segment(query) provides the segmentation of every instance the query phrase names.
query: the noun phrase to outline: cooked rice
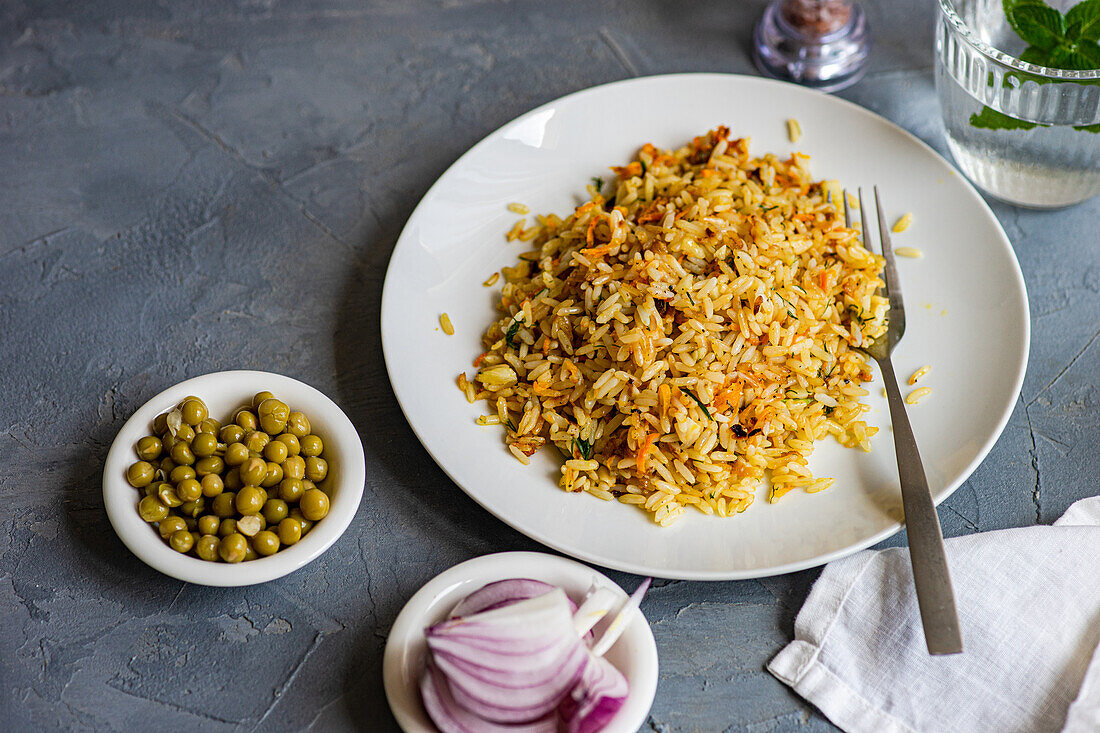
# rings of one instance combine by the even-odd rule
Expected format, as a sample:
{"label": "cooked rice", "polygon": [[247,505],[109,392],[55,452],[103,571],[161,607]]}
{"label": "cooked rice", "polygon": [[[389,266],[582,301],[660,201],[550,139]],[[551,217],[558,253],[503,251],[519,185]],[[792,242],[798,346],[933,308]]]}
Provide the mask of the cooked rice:
{"label": "cooked rice", "polygon": [[898,247],[894,249],[894,253],[899,256],[911,258],[923,258],[923,251],[918,248],[914,247],[902,246],[904,247]]}
{"label": "cooked rice", "polygon": [[906,403],[912,405],[916,405],[920,399],[932,392],[931,387],[923,387],[915,390],[908,395],[905,399]]}
{"label": "cooked rice", "polygon": [[499,280],[500,276],[500,272],[494,272],[482,283],[484,287],[489,287],[495,284]]}
{"label": "cooked rice", "polygon": [[512,212],[518,214],[528,214],[530,211],[529,207],[523,204],[516,202],[507,204],[507,209]]}
{"label": "cooked rice", "polygon": [[931,365],[924,365],[915,371],[908,379],[908,384],[911,386],[915,385],[919,380],[931,370]]}
{"label": "cooked rice", "polygon": [[912,213],[906,213],[898,219],[892,228],[892,231],[896,233],[904,232],[911,224],[913,217]]}
{"label": "cooked rice", "polygon": [[476,361],[476,398],[488,401],[505,427],[507,448],[521,462],[550,442],[566,457],[560,481],[562,488],[645,508],[659,524],[669,525],[688,508],[725,517],[743,511],[753,502],[755,488],[769,479],[771,502],[798,487],[810,492],[826,489],[833,479],[813,477],[807,465],[816,440],[832,434],[842,445],[868,450],[877,428],[866,426],[863,384],[873,378],[865,357],[852,348],[869,344],[884,331],[888,303],[876,293],[884,260],[866,250],[806,167],[806,155],[749,157],[747,139],[730,139],[724,126],[673,152],[646,145],[628,165],[618,168],[608,201],[590,184],[588,201],[564,219],[538,216],[532,254],[513,268],[505,268],[499,318],[483,335],[486,351]]}
{"label": "cooked rice", "polygon": [[441,327],[446,335],[454,335],[454,328],[448,314],[444,311],[439,318]]}
{"label": "cooked rice", "polygon": [[796,119],[791,118],[787,120],[787,129],[790,142],[795,143],[799,142],[802,136],[802,132],[800,124]]}

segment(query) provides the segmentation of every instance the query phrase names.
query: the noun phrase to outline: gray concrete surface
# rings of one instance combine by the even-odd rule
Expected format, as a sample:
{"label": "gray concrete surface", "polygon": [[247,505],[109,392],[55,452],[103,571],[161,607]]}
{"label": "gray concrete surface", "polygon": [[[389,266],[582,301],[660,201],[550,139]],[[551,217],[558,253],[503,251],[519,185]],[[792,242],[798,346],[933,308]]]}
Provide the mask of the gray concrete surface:
{"label": "gray concrete surface", "polygon": [[[305,0],[4,2],[0,4],[0,588],[0,729],[192,730],[394,729],[381,689],[381,650],[397,611],[422,583],[452,564],[486,552],[539,547],[479,509],[431,461],[403,419],[388,384],[380,349],[378,313],[384,271],[396,237],[415,203],[447,165],[489,131],[535,105],[593,84],[638,75],[683,71],[754,72],[746,48],[761,2],[535,2]],[[337,398],[361,431],[369,463],[365,498],[350,531],[310,569],[256,588],[216,589],[187,585],[157,574],[130,555],[112,533],[101,505],[99,476],[108,445],[127,415],[160,389],[190,376],[233,367],[268,369],[301,378]],[[1018,409],[990,456],[940,510],[947,535],[1053,521],[1074,499],[1094,493],[1100,461],[1096,376],[1100,363],[1100,199],[1065,211],[1043,214],[992,204],[1015,245],[1029,286],[1034,330],[1031,364]],[[723,583],[658,582],[644,603],[661,653],[661,679],[647,731],[822,731],[832,726],[763,671],[765,663],[792,635],[793,619],[817,573],[812,571],[767,580]],[[931,80],[932,2],[868,2],[877,48],[868,78],[843,95],[891,119],[945,152]]]}

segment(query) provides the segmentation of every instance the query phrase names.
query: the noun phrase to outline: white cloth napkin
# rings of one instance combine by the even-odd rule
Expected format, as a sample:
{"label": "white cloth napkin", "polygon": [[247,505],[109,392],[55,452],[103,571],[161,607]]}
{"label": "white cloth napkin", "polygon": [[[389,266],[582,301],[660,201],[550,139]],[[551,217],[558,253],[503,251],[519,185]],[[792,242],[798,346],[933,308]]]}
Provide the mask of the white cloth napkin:
{"label": "white cloth napkin", "polygon": [[1075,502],[1055,525],[996,531],[951,539],[946,544],[963,637],[964,653],[936,658],[927,654],[919,617],[907,548],[861,552],[826,566],[795,621],[795,639],[768,664],[768,670],[845,730],[860,733],[1047,731],[1100,732],[1100,496]]}

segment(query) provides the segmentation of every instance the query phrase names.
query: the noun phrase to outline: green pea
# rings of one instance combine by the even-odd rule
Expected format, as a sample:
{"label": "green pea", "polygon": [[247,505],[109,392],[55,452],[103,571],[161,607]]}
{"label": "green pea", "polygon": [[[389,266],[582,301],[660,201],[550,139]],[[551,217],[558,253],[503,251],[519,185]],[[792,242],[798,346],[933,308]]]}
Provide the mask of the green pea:
{"label": "green pea", "polygon": [[300,438],[301,454],[305,456],[319,456],[323,451],[323,443],[320,437],[313,435],[309,435]]}
{"label": "green pea", "polygon": [[287,446],[287,456],[297,456],[300,452],[300,443],[298,437],[290,433],[281,433],[275,437],[274,441],[282,443]]}
{"label": "green pea", "polygon": [[167,539],[176,532],[182,530],[186,530],[186,523],[182,517],[170,515],[158,523],[158,530],[162,538]]}
{"label": "green pea", "polygon": [[235,424],[230,424],[221,428],[219,432],[219,438],[220,442],[228,444],[236,443],[241,441],[246,433],[245,429]]}
{"label": "green pea", "polygon": [[188,443],[180,442],[172,447],[170,455],[175,462],[180,465],[185,465],[190,466],[195,462],[195,457]]}
{"label": "green pea", "polygon": [[235,512],[235,502],[236,494],[231,491],[224,491],[213,498],[211,507],[212,513],[219,517],[224,518],[231,517]]}
{"label": "green pea", "polygon": [[267,523],[263,516],[259,514],[248,514],[240,517],[237,521],[237,531],[248,537],[254,536],[259,532],[266,529]]}
{"label": "green pea", "polygon": [[174,508],[180,506],[183,502],[175,491],[175,487],[168,483],[162,483],[158,489],[157,498],[165,506]]}
{"label": "green pea", "polygon": [[224,537],[237,532],[236,520],[233,518],[225,518],[221,520],[217,534],[221,537]]}
{"label": "green pea", "polygon": [[233,468],[226,473],[224,477],[224,484],[226,489],[234,491],[239,490],[244,485],[240,477],[239,468]]}
{"label": "green pea", "polygon": [[314,522],[305,518],[299,507],[295,507],[289,511],[289,517],[298,521],[301,527],[301,533],[303,537],[311,529],[314,524]]}
{"label": "green pea", "polygon": [[174,438],[176,442],[181,442],[190,443],[196,435],[195,431],[190,425],[182,424],[176,432]]}
{"label": "green pea", "polygon": [[303,412],[295,411],[289,414],[286,428],[286,432],[294,435],[300,439],[311,433],[311,423]]}
{"label": "green pea", "polygon": [[249,546],[246,537],[238,533],[234,533],[222,538],[219,547],[219,555],[225,562],[232,563],[242,562],[246,557]]}
{"label": "green pea", "polygon": [[266,446],[271,442],[271,438],[266,432],[260,431],[249,431],[246,435],[243,441],[244,445],[254,454],[261,454]]}
{"label": "green pea", "polygon": [[261,485],[265,488],[270,488],[279,484],[284,479],[284,473],[281,465],[273,462],[266,462],[266,473],[265,478],[261,481]]}
{"label": "green pea", "polygon": [[207,535],[212,535],[217,534],[221,519],[215,515],[207,514],[198,519],[197,527],[200,534]]}
{"label": "green pea", "polygon": [[306,461],[306,478],[314,482],[319,482],[324,480],[328,473],[328,462],[322,458],[314,456],[310,456]]}
{"label": "green pea", "polygon": [[163,447],[162,443],[156,436],[146,436],[137,441],[136,452],[139,458],[144,461],[152,461],[158,459],[161,455]]}
{"label": "green pea", "polygon": [[305,489],[300,479],[284,478],[279,487],[279,498],[286,502],[298,502],[304,493]]}
{"label": "green pea", "polygon": [[279,550],[280,542],[278,535],[270,530],[264,530],[257,533],[252,539],[251,543],[257,554],[264,556],[268,556],[275,553]]}
{"label": "green pea", "polygon": [[212,474],[221,474],[225,469],[225,465],[224,461],[220,456],[212,455],[195,461],[194,468],[198,476],[202,477]]}
{"label": "green pea", "polygon": [[220,476],[215,473],[204,475],[201,481],[202,493],[205,497],[212,498],[216,497],[222,493],[224,489],[224,483]]}
{"label": "green pea", "polygon": [[186,516],[193,517],[197,517],[204,512],[206,505],[205,499],[201,498],[192,501],[184,502],[179,508],[180,513]]}
{"label": "green pea", "polygon": [[256,430],[259,426],[258,420],[255,414],[246,408],[241,408],[234,416],[234,422],[246,431],[251,431]]}
{"label": "green pea", "polygon": [[161,435],[167,431],[167,412],[159,414],[153,421],[152,427],[154,434]]}
{"label": "green pea", "polygon": [[195,537],[190,531],[184,530],[179,530],[170,536],[169,543],[172,548],[178,552],[183,553],[189,552],[195,544]]}
{"label": "green pea", "polygon": [[182,465],[174,467],[169,474],[169,480],[176,483],[189,479],[193,479],[197,477],[197,473],[193,467],[188,465]]}
{"label": "green pea", "polygon": [[200,400],[196,398],[191,398],[186,400],[180,405],[180,409],[184,423],[191,426],[198,425],[210,415],[207,406]]}
{"label": "green pea", "polygon": [[287,444],[278,440],[273,440],[265,446],[263,453],[265,458],[270,462],[278,464],[282,464],[289,455],[289,450]]}
{"label": "green pea", "polygon": [[155,471],[153,467],[149,462],[142,460],[131,465],[128,469],[126,475],[127,480],[130,485],[136,488],[142,488],[150,484],[153,480],[155,476]]}
{"label": "green pea", "polygon": [[169,513],[168,507],[160,502],[156,497],[145,497],[139,502],[138,509],[139,515],[145,521],[150,523],[159,522],[166,518]]}
{"label": "green pea", "polygon": [[248,448],[243,443],[237,442],[227,445],[224,459],[226,464],[230,466],[238,466],[246,462],[251,455]]}
{"label": "green pea", "polygon": [[288,516],[289,508],[285,500],[274,498],[267,501],[263,506],[262,513],[269,525],[277,524]]}
{"label": "green pea", "polygon": [[239,467],[240,476],[243,483],[247,486],[258,486],[267,475],[267,463],[261,458],[257,458],[253,457],[248,459],[244,464]]}
{"label": "green pea", "polygon": [[288,517],[279,522],[277,531],[281,544],[288,546],[295,544],[300,540],[302,533],[302,527],[299,521],[291,517]]}
{"label": "green pea", "polygon": [[322,519],[328,514],[330,506],[329,497],[315,488],[304,493],[300,501],[299,505],[301,512],[305,518],[311,521],[317,521]]}
{"label": "green pea", "polygon": [[217,448],[217,441],[216,436],[208,433],[198,433],[191,442],[190,449],[196,457],[203,458],[213,456]]}
{"label": "green pea", "polygon": [[235,506],[237,511],[242,515],[258,513],[262,508],[264,504],[264,497],[260,489],[254,486],[246,486],[239,491],[235,498]]}
{"label": "green pea", "polygon": [[197,541],[195,548],[196,553],[200,559],[208,561],[217,561],[219,555],[218,551],[219,549],[220,541],[218,537],[211,535],[205,535]]}
{"label": "green pea", "polygon": [[267,398],[257,408],[260,425],[267,433],[276,434],[282,432],[287,425],[290,414],[289,408],[285,403],[273,398]]}
{"label": "green pea", "polygon": [[176,495],[184,502],[191,502],[196,500],[202,496],[202,485],[196,479],[187,479],[176,484]]}
{"label": "green pea", "polygon": [[289,478],[300,479],[304,478],[306,465],[304,459],[300,456],[291,456],[286,459],[282,465],[285,478]]}
{"label": "green pea", "polygon": [[274,398],[274,394],[269,391],[261,391],[254,395],[251,401],[251,406],[254,408],[258,408],[265,400]]}
{"label": "green pea", "polygon": [[220,422],[213,418],[208,417],[201,422],[196,428],[196,432],[202,434],[208,434],[217,436],[221,428]]}

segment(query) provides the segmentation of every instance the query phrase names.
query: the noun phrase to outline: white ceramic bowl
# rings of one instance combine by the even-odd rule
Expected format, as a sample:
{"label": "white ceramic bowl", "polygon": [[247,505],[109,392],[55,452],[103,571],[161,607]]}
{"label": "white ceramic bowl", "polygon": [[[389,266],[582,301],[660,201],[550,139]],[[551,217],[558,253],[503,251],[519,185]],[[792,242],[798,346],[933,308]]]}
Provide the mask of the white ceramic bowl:
{"label": "white ceramic bowl", "polygon": [[[316,389],[289,377],[265,372],[241,370],[213,373],[190,379],[165,390],[139,408],[120,430],[108,453],[103,478],[103,497],[110,522],[125,545],[140,559],[162,573],[192,583],[214,586],[242,586],[266,582],[288,574],[314,560],[336,541],[348,527],[360,504],[365,483],[365,459],[360,437],[349,419],[334,402]],[[151,433],[152,420],[190,394],[204,399],[213,417],[225,423],[233,410],[249,402],[256,391],[272,391],[277,397],[308,416],[314,432],[324,440],[324,454],[329,463],[329,473],[322,485],[331,497],[330,512],[299,542],[268,557],[237,564],[209,562],[175,552],[161,539],[155,527],[139,518],[137,504],[143,494],[129,485],[124,472],[137,459],[134,446],[140,438]]]}
{"label": "white ceramic bowl", "polygon": [[[443,620],[461,599],[488,583],[509,578],[532,578],[560,587],[575,601],[579,601],[593,583],[611,589],[625,599],[627,594],[606,576],[578,562],[562,557],[537,552],[506,552],[479,557],[457,565],[432,579],[410,599],[398,616],[389,635],[383,659],[384,687],[389,704],[400,727],[407,733],[433,733],[437,730],[431,723],[421,703],[419,685],[426,652],[424,628]],[[654,639],[645,616],[639,611],[605,657],[626,676],[630,692],[624,705],[605,729],[605,733],[633,733],[644,723],[655,696],[658,673],[658,657]]]}

